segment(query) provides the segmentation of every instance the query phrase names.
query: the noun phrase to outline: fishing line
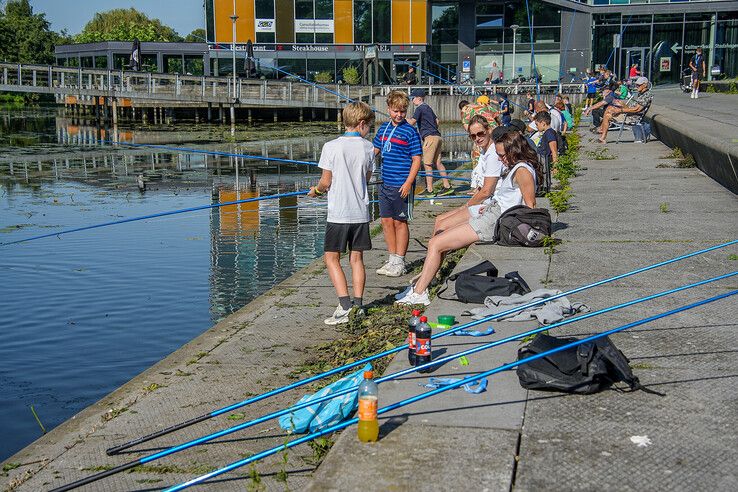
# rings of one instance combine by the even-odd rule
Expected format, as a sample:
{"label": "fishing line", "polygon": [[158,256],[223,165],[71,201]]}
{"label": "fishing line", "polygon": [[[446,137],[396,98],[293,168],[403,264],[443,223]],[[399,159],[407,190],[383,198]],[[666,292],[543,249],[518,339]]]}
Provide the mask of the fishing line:
{"label": "fishing line", "polygon": [[[612,335],[619,332],[685,311],[719,300],[738,294],[738,289],[723,294],[709,298],[627,324],[533,355],[460,380],[434,390],[429,391],[378,409],[377,416],[444,392],[449,391],[480,380],[498,373],[512,369],[524,364]],[[167,488],[163,492],[176,492],[253,462],[257,461],[295,446],[358,423],[359,419],[355,417],[354,418],[272,448],[235,462],[217,470],[202,475],[184,483]]]}
{"label": "fishing line", "polygon": [[310,190],[303,190],[294,192],[278,194],[220,203],[187,208],[135,217],[75,228],[52,233],[45,234],[10,242],[0,243],[0,246],[5,246],[22,243],[44,238],[50,237],[108,226],[171,215],[226,206],[291,196],[303,195],[307,194]]}
{"label": "fishing line", "polygon": [[[376,379],[375,383],[380,384],[434,366],[439,366],[464,356],[470,355],[513,341],[528,337],[538,333],[570,324],[637,304],[734,276],[738,275],[738,271],[708,279],[623,303],[596,311],[524,332],[462,351],[415,367],[411,367]],[[334,393],[295,405],[231,427],[201,437],[144,457],[68,484],[53,491],[58,492],[69,490],[107,477],[129,469],[136,466],[146,464],[173,454],[273,419],[356,391],[358,385]]]}
{"label": "fishing line", "polygon": [[[365,364],[372,361],[404,350],[408,348],[407,343],[399,346],[324,372],[261,394],[213,411],[147,435],[110,448],[106,451],[109,456],[136,445],[143,443],[189,426],[271,397],[319,380]],[[738,244],[738,239],[693,252],[591,283],[542,299],[536,300],[521,306],[517,306],[498,314],[465,323],[456,327],[432,335],[432,339],[438,338],[452,334],[458,331],[482,324],[566,296],[628,277],[715,250]],[[444,198],[456,198],[454,197],[440,197]]]}
{"label": "fishing line", "polygon": [[529,26],[530,43],[531,53],[531,59],[533,63],[533,70],[535,78],[536,84],[537,99],[540,99],[540,79],[536,65],[534,45],[534,38],[532,21],[529,6],[528,0],[525,0],[526,6],[527,15]]}

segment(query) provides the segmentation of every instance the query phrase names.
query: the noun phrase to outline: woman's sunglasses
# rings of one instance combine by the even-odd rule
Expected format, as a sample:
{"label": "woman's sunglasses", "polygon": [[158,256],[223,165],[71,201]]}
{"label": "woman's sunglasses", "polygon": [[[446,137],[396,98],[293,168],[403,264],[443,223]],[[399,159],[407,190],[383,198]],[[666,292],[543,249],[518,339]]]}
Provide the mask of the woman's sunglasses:
{"label": "woman's sunglasses", "polygon": [[473,133],[469,133],[469,135],[468,135],[471,140],[475,140],[475,139],[484,137],[484,136],[488,135],[488,132],[486,131],[479,131],[481,132]]}

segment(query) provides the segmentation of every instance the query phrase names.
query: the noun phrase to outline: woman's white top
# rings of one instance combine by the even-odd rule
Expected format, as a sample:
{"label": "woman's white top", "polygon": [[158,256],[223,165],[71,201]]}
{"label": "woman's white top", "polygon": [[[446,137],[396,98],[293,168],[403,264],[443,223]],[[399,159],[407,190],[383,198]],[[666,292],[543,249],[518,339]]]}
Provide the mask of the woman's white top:
{"label": "woman's white top", "polygon": [[498,183],[496,190],[492,199],[498,203],[503,213],[510,208],[524,203],[522,193],[518,185],[513,178],[518,169],[523,168],[527,169],[533,177],[534,188],[537,186],[536,181],[536,174],[534,168],[526,162],[518,162]]}
{"label": "woman's white top", "polygon": [[471,186],[472,189],[483,187],[484,178],[488,177],[492,178],[496,177],[499,178],[502,173],[502,164],[496,152],[494,143],[490,143],[486,151],[480,155],[477,164],[472,172],[471,179],[472,179]]}

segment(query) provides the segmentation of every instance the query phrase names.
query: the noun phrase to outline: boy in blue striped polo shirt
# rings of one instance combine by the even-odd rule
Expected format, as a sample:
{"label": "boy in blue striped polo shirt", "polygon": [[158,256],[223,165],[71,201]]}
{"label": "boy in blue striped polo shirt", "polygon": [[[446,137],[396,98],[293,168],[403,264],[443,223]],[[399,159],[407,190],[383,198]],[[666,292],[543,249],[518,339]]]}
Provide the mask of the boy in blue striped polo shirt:
{"label": "boy in blue striped polo shirt", "polygon": [[379,196],[380,214],[384,237],[390,255],[387,263],[377,270],[377,274],[395,277],[405,274],[405,256],[409,242],[409,229],[407,221],[411,218],[415,180],[421,165],[422,148],[420,137],[416,129],[405,120],[410,100],[406,93],[401,91],[391,91],[387,97],[387,105],[391,121],[381,124],[373,141],[375,154],[381,154],[382,158],[381,176],[383,183],[380,187]]}

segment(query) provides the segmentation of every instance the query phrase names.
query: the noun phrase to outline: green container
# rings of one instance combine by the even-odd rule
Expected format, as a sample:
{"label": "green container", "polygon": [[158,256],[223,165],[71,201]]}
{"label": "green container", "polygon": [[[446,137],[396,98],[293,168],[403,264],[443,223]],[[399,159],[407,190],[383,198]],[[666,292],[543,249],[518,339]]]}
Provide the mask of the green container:
{"label": "green container", "polygon": [[438,323],[441,324],[445,325],[450,326],[454,325],[456,323],[455,316],[451,315],[442,315],[438,316]]}

